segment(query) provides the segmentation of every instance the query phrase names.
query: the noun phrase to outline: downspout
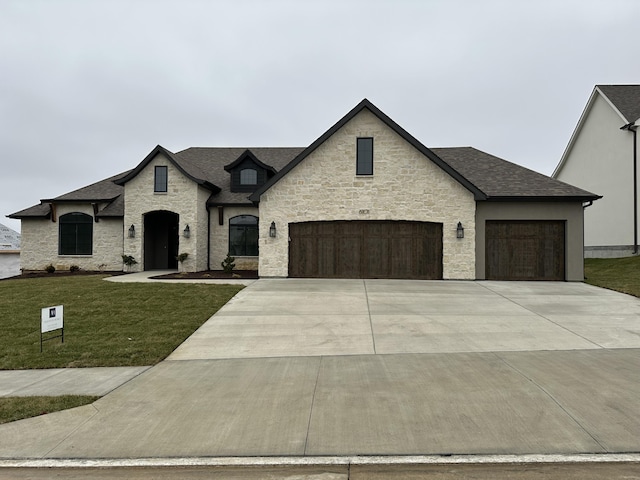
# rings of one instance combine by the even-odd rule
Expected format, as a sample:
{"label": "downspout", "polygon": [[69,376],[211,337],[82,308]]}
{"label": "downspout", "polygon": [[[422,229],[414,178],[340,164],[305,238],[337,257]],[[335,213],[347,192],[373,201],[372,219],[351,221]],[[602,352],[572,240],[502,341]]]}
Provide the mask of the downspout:
{"label": "downspout", "polygon": [[638,189],[637,166],[637,125],[634,123],[630,123],[620,128],[629,131],[633,133],[633,192],[634,202],[633,209],[634,241],[633,255],[638,254]]}
{"label": "downspout", "polygon": [[207,202],[206,206],[207,214],[207,271],[211,270],[210,265],[210,260],[211,238],[211,232],[210,207]]}
{"label": "downspout", "polygon": [[629,127],[633,133],[633,164],[634,198],[634,249],[633,251],[634,255],[638,253],[638,191],[637,164],[637,126]]}

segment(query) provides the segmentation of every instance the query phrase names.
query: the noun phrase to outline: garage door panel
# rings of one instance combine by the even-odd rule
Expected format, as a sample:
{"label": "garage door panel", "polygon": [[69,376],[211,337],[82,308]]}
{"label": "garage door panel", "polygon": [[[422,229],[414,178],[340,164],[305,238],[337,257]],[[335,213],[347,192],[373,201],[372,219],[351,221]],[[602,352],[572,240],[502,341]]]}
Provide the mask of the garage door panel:
{"label": "garage door panel", "polygon": [[402,221],[334,221],[332,222],[307,222],[296,224],[290,224],[289,275],[293,277],[360,278],[407,278],[442,279],[442,224]]}
{"label": "garage door panel", "polygon": [[565,221],[486,221],[486,278],[497,280],[565,280]]}

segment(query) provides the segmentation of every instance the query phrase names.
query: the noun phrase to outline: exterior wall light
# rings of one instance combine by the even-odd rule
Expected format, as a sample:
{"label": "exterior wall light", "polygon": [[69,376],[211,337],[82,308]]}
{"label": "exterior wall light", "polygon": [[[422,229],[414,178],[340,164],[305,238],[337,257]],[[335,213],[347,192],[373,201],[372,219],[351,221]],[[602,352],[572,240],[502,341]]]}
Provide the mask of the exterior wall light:
{"label": "exterior wall light", "polygon": [[464,229],[461,223],[462,222],[458,222],[456,231],[456,235],[458,239],[460,239],[464,238]]}
{"label": "exterior wall light", "polygon": [[274,221],[272,221],[269,230],[269,235],[271,238],[275,238],[276,236],[276,226]]}
{"label": "exterior wall light", "polygon": [[188,224],[187,224],[183,232],[184,239],[185,238],[190,238],[190,228]]}
{"label": "exterior wall light", "polygon": [[128,237],[131,238],[135,238],[135,228],[133,224],[129,227],[128,232]]}

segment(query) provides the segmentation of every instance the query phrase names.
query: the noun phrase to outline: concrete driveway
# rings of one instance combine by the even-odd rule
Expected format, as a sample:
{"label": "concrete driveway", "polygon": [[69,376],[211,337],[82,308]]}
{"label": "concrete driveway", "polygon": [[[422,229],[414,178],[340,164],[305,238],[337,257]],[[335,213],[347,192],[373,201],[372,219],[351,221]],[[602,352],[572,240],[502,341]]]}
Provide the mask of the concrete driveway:
{"label": "concrete driveway", "polygon": [[640,301],[634,297],[580,283],[552,282],[436,281],[291,279],[266,279],[252,284],[235,297],[172,354],[168,360],[215,359],[298,356],[516,351],[640,348]]}
{"label": "concrete driveway", "polygon": [[93,404],[0,426],[0,458],[85,459],[235,457],[306,457],[310,458],[379,455],[520,455],[626,454],[640,450],[640,299],[577,283],[445,282],[366,280],[280,280],[260,280],[243,290],[168,358]]}

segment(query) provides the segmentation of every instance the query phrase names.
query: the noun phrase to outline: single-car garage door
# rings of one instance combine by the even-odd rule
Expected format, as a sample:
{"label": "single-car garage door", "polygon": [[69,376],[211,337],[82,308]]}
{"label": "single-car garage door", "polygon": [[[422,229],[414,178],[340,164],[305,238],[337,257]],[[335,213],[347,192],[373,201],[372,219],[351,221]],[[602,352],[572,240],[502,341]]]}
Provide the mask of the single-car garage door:
{"label": "single-car garage door", "polygon": [[565,221],[486,221],[486,278],[492,280],[565,280]]}
{"label": "single-car garage door", "polygon": [[436,223],[405,221],[318,221],[289,224],[289,277],[341,278],[395,278],[418,279],[442,279],[442,224]]}

